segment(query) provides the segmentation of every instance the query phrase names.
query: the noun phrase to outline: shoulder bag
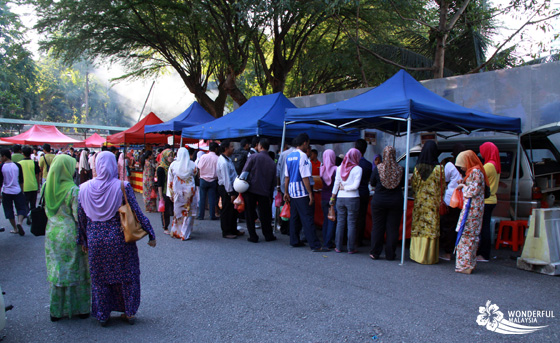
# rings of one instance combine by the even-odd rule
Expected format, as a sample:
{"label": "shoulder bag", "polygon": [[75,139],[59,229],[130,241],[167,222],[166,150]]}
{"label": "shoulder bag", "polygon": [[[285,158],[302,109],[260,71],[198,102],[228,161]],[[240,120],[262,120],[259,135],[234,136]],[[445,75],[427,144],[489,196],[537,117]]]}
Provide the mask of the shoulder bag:
{"label": "shoulder bag", "polygon": [[131,208],[128,201],[124,186],[124,181],[121,181],[121,188],[123,193],[124,199],[124,203],[118,210],[120,216],[121,224],[121,228],[124,234],[125,242],[130,243],[135,242],[147,235],[146,231],[142,229],[141,225]]}
{"label": "shoulder bag", "polygon": [[32,209],[30,213],[31,219],[31,228],[30,230],[33,235],[38,236],[43,236],[45,235],[48,218],[45,211],[44,202],[44,192],[41,192],[41,196],[39,204],[36,208]]}

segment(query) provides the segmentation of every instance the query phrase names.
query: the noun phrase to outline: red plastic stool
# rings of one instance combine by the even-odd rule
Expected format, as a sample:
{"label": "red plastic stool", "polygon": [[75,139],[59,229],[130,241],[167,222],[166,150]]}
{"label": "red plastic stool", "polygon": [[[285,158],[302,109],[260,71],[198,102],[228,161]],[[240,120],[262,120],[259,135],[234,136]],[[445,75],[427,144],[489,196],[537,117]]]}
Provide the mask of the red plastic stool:
{"label": "red plastic stool", "polygon": [[519,247],[523,246],[524,240],[525,230],[527,227],[527,221],[523,220],[519,220],[515,221],[500,221],[499,229],[496,241],[495,249],[498,250],[501,245],[507,245],[511,246],[513,251],[518,251]]}

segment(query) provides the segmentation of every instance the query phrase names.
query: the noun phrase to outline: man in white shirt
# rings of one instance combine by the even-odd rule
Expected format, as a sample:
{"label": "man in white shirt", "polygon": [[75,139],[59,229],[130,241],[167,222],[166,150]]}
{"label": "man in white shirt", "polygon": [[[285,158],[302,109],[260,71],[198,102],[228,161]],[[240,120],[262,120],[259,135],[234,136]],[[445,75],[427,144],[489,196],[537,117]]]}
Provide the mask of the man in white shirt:
{"label": "man in white shirt", "polygon": [[226,139],[221,143],[222,153],[218,158],[216,170],[218,187],[218,192],[222,200],[222,209],[220,215],[220,221],[223,238],[234,239],[244,234],[244,232],[237,230],[237,211],[234,207],[233,202],[236,198],[237,194],[233,188],[233,183],[237,176],[234,165],[231,159],[234,150],[233,145],[230,141]]}
{"label": "man in white shirt", "polygon": [[293,247],[300,247],[306,245],[300,240],[299,233],[302,227],[306,238],[313,252],[319,252],[323,251],[315,232],[314,221],[314,198],[310,184],[309,178],[311,174],[310,162],[305,152],[309,146],[309,137],[305,132],[296,137],[296,143],[297,149],[288,155],[286,160],[285,177],[284,200],[290,203],[290,245]]}
{"label": "man in white shirt", "polygon": [[206,200],[208,197],[208,206],[210,218],[212,220],[217,220],[215,209],[217,202],[217,187],[218,185],[216,172],[218,157],[216,153],[219,147],[215,141],[209,144],[209,152],[206,154],[200,157],[197,167],[199,171],[200,179],[200,184],[199,188],[200,194],[198,220],[203,220],[206,206]]}
{"label": "man in white shirt", "polygon": [[[25,234],[22,226],[24,218],[27,214],[28,210],[25,197],[22,191],[23,179],[23,172],[21,166],[11,161],[11,153],[9,149],[2,149],[0,156],[2,164],[0,166],[0,185],[1,191],[0,201],[2,203],[6,219],[9,220],[13,228],[12,233],[17,233],[22,236]],[[18,217],[18,222],[16,225],[14,210],[13,210],[15,204]]]}

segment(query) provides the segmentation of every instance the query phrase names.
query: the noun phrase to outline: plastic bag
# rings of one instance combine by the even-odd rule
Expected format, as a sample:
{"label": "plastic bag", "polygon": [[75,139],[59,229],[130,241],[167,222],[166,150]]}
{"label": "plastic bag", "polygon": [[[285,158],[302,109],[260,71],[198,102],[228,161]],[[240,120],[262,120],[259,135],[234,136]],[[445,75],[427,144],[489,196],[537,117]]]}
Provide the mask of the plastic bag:
{"label": "plastic bag", "polygon": [[234,203],[234,208],[240,213],[244,211],[245,209],[245,205],[243,197],[240,193],[237,198],[234,200],[233,205]]}
{"label": "plastic bag", "polygon": [[161,198],[159,202],[158,211],[160,212],[164,212],[165,210],[165,203],[163,198]]}
{"label": "plastic bag", "polygon": [[454,191],[450,200],[450,207],[462,209],[463,207],[463,194],[461,188],[456,188]]}
{"label": "plastic bag", "polygon": [[290,216],[290,205],[287,201],[282,208],[280,215],[281,219],[285,220],[285,221],[289,220]]}
{"label": "plastic bag", "polygon": [[157,194],[154,188],[153,187],[150,194],[150,198],[152,199],[156,199],[157,198]]}
{"label": "plastic bag", "polygon": [[281,192],[278,191],[276,195],[274,200],[275,202],[275,207],[281,207],[282,205],[282,196]]}
{"label": "plastic bag", "polygon": [[336,221],[336,212],[334,206],[335,205],[331,205],[328,211],[328,220],[333,221],[333,222]]}

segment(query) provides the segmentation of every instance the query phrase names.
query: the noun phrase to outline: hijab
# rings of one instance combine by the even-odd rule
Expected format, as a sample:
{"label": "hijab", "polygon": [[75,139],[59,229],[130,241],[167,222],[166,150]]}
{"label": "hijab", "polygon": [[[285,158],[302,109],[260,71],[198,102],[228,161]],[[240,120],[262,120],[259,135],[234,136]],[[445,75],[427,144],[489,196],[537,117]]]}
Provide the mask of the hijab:
{"label": "hijab", "polygon": [[118,209],[122,205],[123,195],[121,189],[121,182],[118,178],[117,164],[113,153],[106,151],[101,151],[96,158],[96,165],[97,177],[80,185],[79,201],[87,216],[93,221],[107,221],[114,217]]}
{"label": "hijab", "polygon": [[376,154],[373,159],[373,163],[372,170],[374,170],[378,167],[377,166],[375,162],[375,161],[378,157],[381,161],[382,162],[384,160],[380,154]]}
{"label": "hijab", "polygon": [[404,172],[404,168],[397,163],[396,158],[396,149],[392,146],[386,146],[383,151],[383,162],[377,166],[380,178],[381,184],[387,189],[395,189],[400,183]]}
{"label": "hijab", "polygon": [[323,152],[322,158],[323,156],[323,163],[320,168],[320,176],[323,180],[327,187],[332,184],[332,176],[335,171],[337,167],[335,163],[336,159],[335,153],[332,149],[328,149]]}
{"label": "hijab", "polygon": [[177,176],[182,179],[186,179],[192,173],[192,169],[190,157],[188,149],[183,147],[178,150],[177,159],[171,164]]}
{"label": "hijab", "polygon": [[168,174],[168,170],[170,166],[171,163],[167,160],[169,156],[172,152],[170,149],[167,149],[162,152],[162,157],[159,166],[160,167],[164,169],[166,175]]}
{"label": "hijab", "polygon": [[[73,179],[73,175],[75,171],[76,160],[72,157],[64,154],[55,157],[50,167],[46,182],[44,188],[44,196],[47,217],[51,217],[55,215],[63,203],[69,191],[76,186]],[[67,205],[70,205],[72,198],[69,196]]]}
{"label": "hijab", "polygon": [[343,181],[347,180],[352,169],[359,164],[359,160],[360,160],[362,156],[361,152],[357,149],[355,148],[351,148],[347,153],[343,160],[342,164],[341,165],[341,177]]}
{"label": "hijab", "polygon": [[484,169],[482,164],[480,160],[475,153],[471,150],[467,150],[460,153],[457,157],[455,165],[459,167],[463,167],[467,169],[465,179],[476,169],[480,170],[484,176],[485,185],[489,185],[489,183]]}
{"label": "hijab", "polygon": [[439,152],[435,141],[429,140],[425,142],[418,159],[416,168],[419,173],[421,177],[424,181],[428,179],[432,172],[435,166],[439,164],[438,159]]}
{"label": "hijab", "polygon": [[79,161],[79,172],[80,174],[83,169],[87,170],[90,170],[90,165],[89,165],[87,152],[84,149],[81,153]]}
{"label": "hijab", "polygon": [[501,163],[500,158],[499,151],[495,144],[494,144],[490,142],[485,142],[485,143],[481,145],[479,149],[482,157],[484,159],[485,163],[492,163],[495,167],[497,174],[501,174]]}

